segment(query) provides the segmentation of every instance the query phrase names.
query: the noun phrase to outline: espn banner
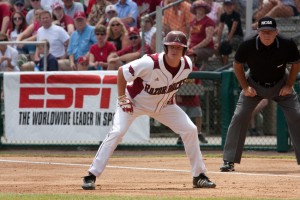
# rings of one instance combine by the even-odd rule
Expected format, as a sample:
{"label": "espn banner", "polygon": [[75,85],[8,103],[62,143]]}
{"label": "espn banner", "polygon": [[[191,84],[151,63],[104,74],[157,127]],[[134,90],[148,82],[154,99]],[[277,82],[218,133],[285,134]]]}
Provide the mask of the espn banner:
{"label": "espn banner", "polygon": [[[117,71],[84,71],[79,72],[24,72],[18,73],[16,72],[4,73],[4,97],[5,119],[4,124],[5,128],[4,143],[11,143],[72,144],[76,143],[85,144],[93,144],[103,140],[111,128],[117,102]],[[146,142],[150,139],[149,117],[143,116],[136,119],[124,137],[122,142]]]}

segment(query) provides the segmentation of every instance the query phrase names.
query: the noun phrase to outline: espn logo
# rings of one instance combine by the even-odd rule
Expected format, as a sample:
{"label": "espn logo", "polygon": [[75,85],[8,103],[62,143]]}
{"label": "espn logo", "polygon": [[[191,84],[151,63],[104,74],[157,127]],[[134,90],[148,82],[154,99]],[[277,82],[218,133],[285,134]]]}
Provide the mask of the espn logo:
{"label": "espn logo", "polygon": [[117,84],[117,75],[106,75],[102,78],[98,75],[50,75],[38,74],[36,75],[32,74],[26,75],[22,74],[20,77],[20,91],[19,108],[72,108],[70,107],[79,108],[83,108],[84,102],[85,97],[93,96],[99,98],[99,108],[109,108],[110,99],[111,95],[111,87],[107,84]]}

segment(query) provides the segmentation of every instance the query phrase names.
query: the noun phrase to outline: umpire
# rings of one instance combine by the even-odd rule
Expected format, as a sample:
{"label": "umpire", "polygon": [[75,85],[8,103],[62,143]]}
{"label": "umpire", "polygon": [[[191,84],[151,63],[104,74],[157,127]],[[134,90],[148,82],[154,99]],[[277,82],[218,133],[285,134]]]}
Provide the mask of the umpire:
{"label": "umpire", "polygon": [[[276,25],[276,21],[270,17],[262,17],[258,23],[258,34],[242,43],[239,47],[236,53],[233,65],[234,71],[242,90],[239,97],[235,111],[228,129],[223,158],[224,162],[220,169],[221,172],[234,171],[234,163],[240,163],[244,144],[248,127],[252,113],[257,104],[264,98],[276,101],[283,110],[286,118],[291,138],[294,148],[298,165],[300,165],[300,105],[296,93],[293,88],[294,83],[298,74],[300,58],[299,52],[295,43],[292,39],[287,39],[278,35],[278,31]],[[245,75],[244,66],[247,63],[249,70]],[[287,70],[287,64],[291,64],[291,68]]]}

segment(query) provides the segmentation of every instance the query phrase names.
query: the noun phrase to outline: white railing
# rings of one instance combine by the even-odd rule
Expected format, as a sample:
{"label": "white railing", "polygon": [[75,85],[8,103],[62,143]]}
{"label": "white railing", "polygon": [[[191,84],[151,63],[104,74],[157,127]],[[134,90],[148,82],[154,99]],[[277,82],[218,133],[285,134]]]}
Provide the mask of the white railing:
{"label": "white railing", "polygon": [[36,45],[40,44],[44,44],[44,71],[47,71],[47,56],[46,58],[47,52],[47,46],[45,41],[2,41],[1,40],[0,45],[2,44],[7,45],[13,45],[26,44],[24,45],[28,44],[32,44]]}

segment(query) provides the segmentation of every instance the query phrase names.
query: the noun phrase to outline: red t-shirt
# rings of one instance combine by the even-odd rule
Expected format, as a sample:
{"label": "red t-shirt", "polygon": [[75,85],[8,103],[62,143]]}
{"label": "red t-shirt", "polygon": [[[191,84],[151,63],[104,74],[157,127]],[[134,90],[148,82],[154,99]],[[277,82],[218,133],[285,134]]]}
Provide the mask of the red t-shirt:
{"label": "red t-shirt", "polygon": [[[123,56],[122,55],[135,52],[132,46],[129,46],[125,48],[120,49],[122,50],[117,51],[117,55],[119,56]],[[151,54],[152,52],[151,47],[149,45],[145,45],[145,49],[144,53],[147,54]],[[141,45],[139,45],[138,50],[138,52],[141,52],[142,48],[141,50]]]}
{"label": "red t-shirt", "polygon": [[[104,46],[103,47],[99,47],[98,44],[93,44],[90,48],[90,53],[94,55],[95,61],[107,62],[107,58],[111,52],[116,52],[116,48],[114,44],[110,42],[106,42]],[[105,70],[108,68],[103,66],[102,65],[104,71]]]}
{"label": "red t-shirt", "polygon": [[69,16],[68,15],[64,15],[62,19],[60,20],[59,24],[56,25],[63,27],[61,28],[64,28],[68,33],[67,27],[69,24],[73,24],[74,25],[73,19]]}
{"label": "red t-shirt", "polygon": [[[205,16],[204,18],[198,21],[195,19],[192,20],[190,24],[190,44],[189,48],[191,48],[196,45],[198,44],[206,38],[206,34],[205,29],[210,26],[215,27],[215,23],[209,17]],[[211,41],[207,47],[210,48],[214,48],[214,44],[212,39]]]}
{"label": "red t-shirt", "polygon": [[[11,15],[11,6],[10,8],[9,4],[5,3],[0,3],[0,31],[2,27],[3,18],[6,17],[10,17]],[[8,28],[11,28],[11,23],[9,22]]]}
{"label": "red t-shirt", "polygon": [[89,0],[88,6],[87,7],[86,14],[89,15],[89,13],[90,13],[92,8],[95,3],[96,5],[96,0]]}

